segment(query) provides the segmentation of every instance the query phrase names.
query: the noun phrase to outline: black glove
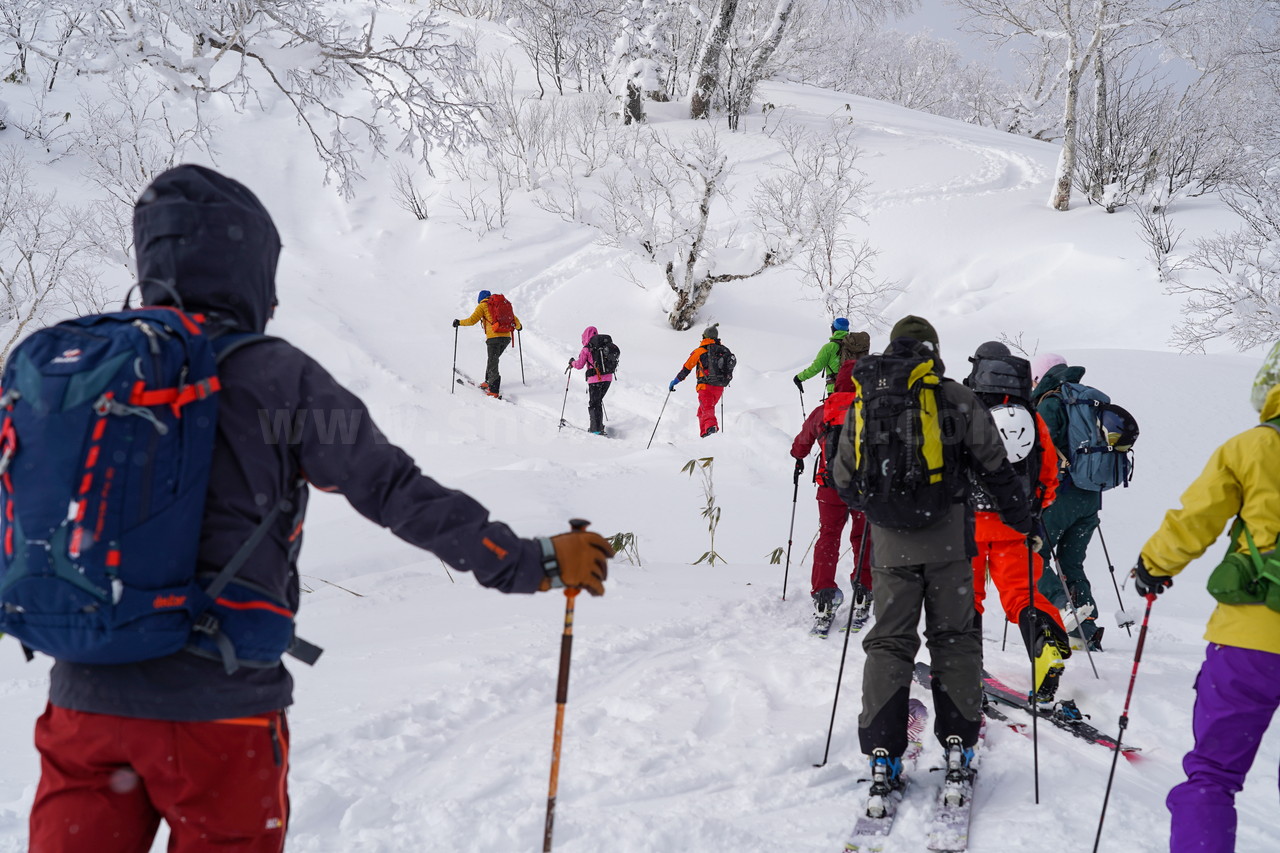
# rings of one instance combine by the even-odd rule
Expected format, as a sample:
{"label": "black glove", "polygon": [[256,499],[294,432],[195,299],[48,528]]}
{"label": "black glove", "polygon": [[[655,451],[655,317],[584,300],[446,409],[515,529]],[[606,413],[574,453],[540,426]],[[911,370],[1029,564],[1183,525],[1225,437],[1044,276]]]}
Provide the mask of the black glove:
{"label": "black glove", "polygon": [[570,358],[568,361],[568,367],[571,368],[574,366],[574,359]]}
{"label": "black glove", "polygon": [[452,322],[452,326],[455,328],[459,327],[461,325],[461,321],[458,319],[454,319]]}
{"label": "black glove", "polygon": [[804,472],[805,468],[805,459],[796,459],[795,464],[793,482],[798,483],[801,476]]}
{"label": "black glove", "polygon": [[793,377],[793,381],[797,388],[803,391],[803,383],[798,374]]}
{"label": "black glove", "polygon": [[1154,576],[1148,571],[1140,556],[1131,572],[1136,592],[1145,597],[1162,594],[1165,589],[1170,588],[1173,584],[1173,578],[1165,576]]}

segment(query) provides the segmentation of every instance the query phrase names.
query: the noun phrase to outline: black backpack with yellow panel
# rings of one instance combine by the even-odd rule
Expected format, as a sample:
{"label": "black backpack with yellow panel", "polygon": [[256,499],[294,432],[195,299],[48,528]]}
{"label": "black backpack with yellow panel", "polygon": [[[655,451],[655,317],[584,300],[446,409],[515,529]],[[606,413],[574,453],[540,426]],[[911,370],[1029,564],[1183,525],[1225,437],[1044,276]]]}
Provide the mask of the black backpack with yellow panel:
{"label": "black backpack with yellow panel", "polygon": [[841,495],[849,505],[864,512],[873,525],[897,529],[918,529],[944,520],[956,498],[955,444],[944,440],[947,403],[941,389],[942,377],[936,372],[934,359],[919,354],[911,345],[895,340],[883,355],[862,356],[852,373],[857,395],[845,426],[853,430],[851,439],[854,452],[852,480]]}

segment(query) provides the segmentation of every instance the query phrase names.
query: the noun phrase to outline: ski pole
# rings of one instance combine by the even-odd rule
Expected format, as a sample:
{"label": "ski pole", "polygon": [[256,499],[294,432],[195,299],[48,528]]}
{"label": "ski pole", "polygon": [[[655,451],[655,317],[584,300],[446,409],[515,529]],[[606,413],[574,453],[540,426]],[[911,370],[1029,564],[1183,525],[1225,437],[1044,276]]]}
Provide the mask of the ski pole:
{"label": "ski pole", "polygon": [[719,429],[722,434],[724,431],[725,422],[724,411],[724,403],[722,398],[720,406],[720,419],[719,421],[720,425]]}
{"label": "ski pole", "polygon": [[566,370],[566,385],[564,399],[562,406],[562,410],[557,431],[559,432],[566,424],[564,416],[567,405],[567,397],[572,376],[572,360]]}
{"label": "ski pole", "polygon": [[1106,812],[1119,756],[1121,752],[1121,742],[1129,721],[1129,710],[1138,668],[1143,650],[1153,603],[1156,598],[1155,593],[1145,596],[1147,602],[1136,648],[1130,680],[1122,712],[1119,721],[1119,726],[1113,758],[1094,844],[1092,853],[1097,853]]}
{"label": "ski pole", "polygon": [[804,404],[803,399],[803,386],[798,386],[799,393],[800,397],[800,403],[802,411],[802,423],[807,417],[807,411]]}
{"label": "ski pole", "polygon": [[[821,763],[814,764],[814,768],[821,768],[827,763],[831,741],[833,733],[839,694],[842,680],[843,671],[846,659],[854,608],[851,603],[845,630],[845,635],[835,691],[831,716],[824,755]],[[856,558],[855,577],[860,576],[862,567],[866,554],[866,547],[870,537],[864,535],[859,552]]]}
{"label": "ski pole", "polygon": [[[1031,695],[1030,702],[1032,713],[1033,767],[1034,791],[1034,804],[1039,804],[1038,720],[1039,712],[1036,702],[1036,695],[1037,689],[1034,644],[1028,637],[1028,651],[1031,667]],[[1032,535],[1027,535],[1026,540],[1026,548],[1028,556],[1028,594],[1033,614],[1035,598],[1034,553],[1032,549]],[[1008,621],[1006,618],[1006,634]]]}
{"label": "ski pole", "polygon": [[457,372],[456,368],[459,327],[455,325],[455,339],[453,351],[453,356],[452,371],[450,379],[451,395],[454,393],[457,385],[456,378]]}
{"label": "ski pole", "polygon": [[1125,615],[1125,621],[1120,626],[1125,628],[1129,636],[1132,637],[1131,627],[1133,622],[1125,609],[1118,584],[1116,580],[1116,575],[1101,528],[1100,523],[1097,530],[1104,552],[1113,584],[1121,610]]}
{"label": "ski pole", "polygon": [[[549,853],[552,849],[552,839],[562,740],[564,715],[567,698],[573,634],[574,600],[580,589],[567,587],[563,590],[566,597],[564,623],[556,695],[556,712],[553,739],[553,748],[544,836],[543,853]],[[572,531],[584,531],[590,522],[580,519],[569,519],[570,526]]]}
{"label": "ski pole", "polygon": [[525,374],[523,361],[522,340],[522,334],[521,330],[517,330],[516,333],[518,352],[521,370],[522,385],[528,385],[525,381]]}
{"label": "ski pole", "polygon": [[1082,623],[1080,619],[1073,599],[1066,584],[1060,561],[1055,552],[1053,556],[1054,562],[1057,567],[1057,573],[1063,592],[1076,624],[1076,630],[1079,631],[1082,642],[1095,677],[1100,678],[1092,657],[1092,653],[1089,647],[1089,640],[1085,638]]}
{"label": "ski pole", "polygon": [[799,480],[804,468],[804,460],[798,460],[793,477],[794,486],[793,493],[793,506],[788,537],[786,561],[784,572],[784,583],[782,601],[786,601],[787,581],[789,574],[789,569],[798,496],[798,488]]}
{"label": "ski pole", "polygon": [[661,408],[659,415],[648,443],[646,449],[650,448],[654,437],[662,416],[665,411],[665,407],[671,395],[672,391],[670,388]]}

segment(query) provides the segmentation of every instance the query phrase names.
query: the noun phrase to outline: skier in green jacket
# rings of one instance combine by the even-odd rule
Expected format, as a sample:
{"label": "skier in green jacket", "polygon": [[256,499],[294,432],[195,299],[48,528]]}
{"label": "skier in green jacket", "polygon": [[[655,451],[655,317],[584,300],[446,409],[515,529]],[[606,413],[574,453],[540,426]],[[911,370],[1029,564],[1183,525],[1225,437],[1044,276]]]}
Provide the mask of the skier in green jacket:
{"label": "skier in green jacket", "polygon": [[862,331],[850,333],[848,319],[841,317],[834,320],[831,327],[831,338],[819,351],[812,364],[794,377],[793,381],[803,393],[803,382],[822,372],[826,381],[826,391],[828,395],[834,392],[834,382],[840,367],[846,360],[855,359],[870,352],[870,338],[868,333]]}

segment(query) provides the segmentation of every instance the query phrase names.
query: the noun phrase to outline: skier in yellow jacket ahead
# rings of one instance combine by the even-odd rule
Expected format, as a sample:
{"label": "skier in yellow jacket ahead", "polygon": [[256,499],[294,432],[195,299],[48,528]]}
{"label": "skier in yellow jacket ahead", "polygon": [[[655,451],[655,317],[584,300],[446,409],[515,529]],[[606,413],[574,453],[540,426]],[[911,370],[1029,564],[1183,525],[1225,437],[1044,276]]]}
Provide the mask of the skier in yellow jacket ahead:
{"label": "skier in yellow jacket ahead", "polygon": [[522,330],[522,325],[506,300],[501,294],[493,295],[487,289],[478,292],[476,308],[468,318],[453,320],[453,327],[468,326],[481,322],[485,334],[487,352],[486,379],[479,387],[491,397],[500,398],[501,377],[499,371],[499,359],[503,352],[512,342],[513,332]]}
{"label": "skier in yellow jacket ahead", "polygon": [[[1219,589],[1219,603],[1210,618],[1204,637],[1210,643],[1195,685],[1197,695],[1193,718],[1195,746],[1182,763],[1188,779],[1171,790],[1166,803],[1172,814],[1171,850],[1201,853],[1228,853],[1235,850],[1236,820],[1233,797],[1241,789],[1265,731],[1280,703],[1280,613],[1264,603],[1224,603]],[[1253,405],[1260,411],[1262,423],[1231,438],[1214,452],[1201,474],[1182,495],[1182,508],[1168,511],[1159,530],[1145,543],[1134,571],[1136,589],[1144,596],[1163,592],[1181,570],[1207,550],[1236,516],[1244,525],[1233,525],[1232,551],[1249,553],[1249,537],[1260,553],[1272,550],[1280,537],[1280,397],[1280,343],[1276,343],[1253,384]]]}

